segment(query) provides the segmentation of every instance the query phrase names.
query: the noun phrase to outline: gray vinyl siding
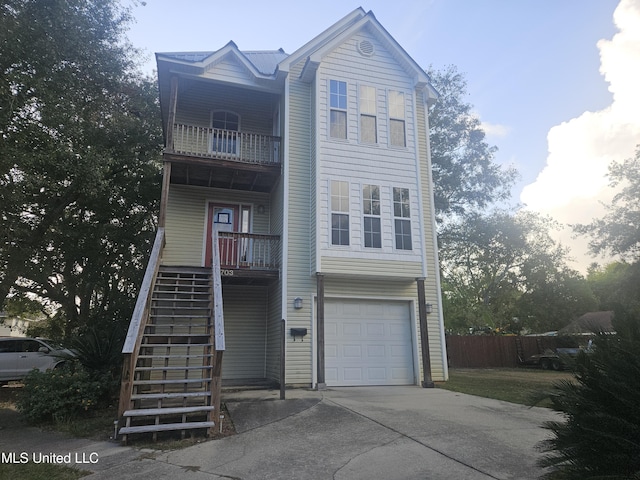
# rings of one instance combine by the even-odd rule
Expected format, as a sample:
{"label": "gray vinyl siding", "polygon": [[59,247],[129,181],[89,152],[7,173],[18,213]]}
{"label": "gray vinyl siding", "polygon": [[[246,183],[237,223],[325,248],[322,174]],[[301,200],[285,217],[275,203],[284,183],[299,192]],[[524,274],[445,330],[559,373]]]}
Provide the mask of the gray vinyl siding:
{"label": "gray vinyl siding", "polygon": [[[423,206],[419,201],[418,191],[420,184],[416,176],[416,134],[413,81],[401,67],[394,57],[376,37],[363,30],[324,57],[318,72],[319,92],[318,105],[319,113],[318,135],[320,148],[319,189],[316,218],[321,260],[320,270],[327,273],[344,273],[347,264],[350,271],[360,271],[392,276],[406,275],[406,263],[421,264],[423,245],[420,225],[423,215]],[[331,245],[330,180],[348,181],[350,189],[349,231],[350,243],[347,247]],[[382,248],[376,249],[364,247],[363,223],[362,188],[366,183],[381,186],[381,219]],[[409,188],[410,195],[412,251],[396,250],[392,192],[394,187]],[[329,80],[339,80],[347,83],[347,140],[337,140],[329,137]],[[376,91],[377,144],[361,143],[359,137],[359,85],[374,87]],[[404,92],[406,147],[396,147],[388,145],[388,90]],[[370,40],[376,53],[369,58],[358,54],[357,45],[361,40]]]}
{"label": "gray vinyl siding", "polygon": [[[279,382],[280,380],[280,360],[281,338],[282,306],[282,284],[281,279],[273,282],[269,285],[269,294],[268,317],[266,345],[266,378]],[[280,181],[272,193],[271,210],[271,221],[272,233],[282,236],[283,228],[283,193],[284,184]],[[280,249],[277,253],[278,263],[282,266],[282,242],[280,242]]]}
{"label": "gray vinyl siding", "polygon": [[268,300],[267,287],[262,287],[239,285],[224,285],[223,290],[223,304],[225,328],[225,343],[226,349],[223,355],[222,380],[260,379],[266,378],[266,340]]}
{"label": "gray vinyl siding", "polygon": [[433,197],[433,185],[431,179],[431,165],[428,153],[428,133],[425,118],[428,112],[422,92],[417,98],[417,120],[420,160],[420,168],[423,208],[423,219],[425,242],[424,252],[426,257],[427,273],[425,280],[425,289],[427,302],[433,304],[433,312],[428,318],[429,346],[433,380],[445,380],[446,344],[444,340],[443,326],[440,321],[442,302],[437,283],[437,276],[439,272],[439,265],[437,259],[437,246],[434,242],[435,219],[431,216]]}
{"label": "gray vinyl siding", "polygon": [[[224,110],[234,112],[240,116],[240,131],[249,132],[267,135],[271,135],[273,131],[273,115],[275,106],[278,100],[278,96],[273,94],[235,87],[203,82],[194,82],[197,88],[189,88],[187,92],[183,93],[181,88],[178,97],[176,117],[176,122],[201,127],[210,127],[212,110]],[[189,82],[187,79],[182,82]]]}
{"label": "gray vinyl siding", "polygon": [[[252,218],[253,233],[262,234],[270,234],[270,195],[265,193],[248,192],[176,185],[171,185],[169,189],[169,197],[167,208],[165,233],[166,237],[166,243],[163,253],[163,264],[170,265],[195,266],[202,266],[204,258],[203,251],[208,202],[231,204],[253,205]],[[264,205],[265,213],[260,215],[257,211],[257,205]]]}
{"label": "gray vinyl siding", "polygon": [[[311,276],[309,270],[311,255],[311,246],[309,221],[312,183],[310,172],[311,130],[313,113],[309,109],[312,100],[311,85],[303,82],[298,78],[303,64],[293,66],[289,75],[290,83],[289,111],[285,113],[289,116],[289,162],[288,166],[289,178],[289,194],[285,201],[288,205],[288,248],[285,254],[288,258],[286,310],[287,314],[287,328],[308,328],[311,332],[311,311],[308,294],[315,289],[315,281]],[[310,385],[312,369],[311,342],[294,342],[290,335],[287,336],[286,384]],[[293,299],[298,296],[304,299],[306,307],[300,310],[293,309]]]}
{"label": "gray vinyl siding", "polygon": [[365,276],[375,278],[391,278],[395,277],[399,278],[412,279],[422,276],[422,266],[421,262],[400,262],[393,260],[364,261],[360,259],[349,258],[323,257],[322,262],[323,273],[330,274],[356,276]]}

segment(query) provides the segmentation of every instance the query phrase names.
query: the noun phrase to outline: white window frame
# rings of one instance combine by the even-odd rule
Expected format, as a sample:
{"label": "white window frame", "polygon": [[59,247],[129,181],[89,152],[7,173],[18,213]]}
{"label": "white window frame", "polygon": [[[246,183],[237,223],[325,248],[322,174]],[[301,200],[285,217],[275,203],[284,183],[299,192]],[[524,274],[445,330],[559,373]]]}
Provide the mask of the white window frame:
{"label": "white window frame", "polygon": [[[334,247],[349,247],[351,238],[350,225],[350,197],[349,193],[350,185],[348,181],[331,179],[329,182],[329,207],[330,213],[329,236],[329,244]],[[338,225],[336,230],[338,234],[338,243],[334,243],[334,219],[346,219],[346,243],[342,243],[343,239],[342,234],[345,230],[342,225]],[[346,191],[341,190],[344,187]]]}
{"label": "white window frame", "polygon": [[[380,185],[372,184],[362,184],[363,234],[363,247],[367,249],[382,249],[382,233],[381,202],[381,189]],[[372,230],[368,232],[366,228],[367,219],[377,220],[378,226],[377,233]],[[375,245],[374,235],[379,235],[379,245]],[[367,236],[370,235],[372,240],[371,245],[367,245]],[[377,198],[374,198],[373,191],[374,193],[373,186],[377,191]],[[375,207],[375,202],[377,202],[377,214]]]}
{"label": "white window frame", "polygon": [[[404,91],[396,90],[388,90],[387,94],[388,104],[388,141],[390,146],[400,148],[406,148],[407,144],[406,95]],[[394,138],[392,130],[392,125],[395,122],[402,122],[403,128],[403,140],[402,144],[398,143],[394,143]],[[396,94],[401,100],[401,104],[395,102]]]}
{"label": "white window frame", "polygon": [[[327,103],[329,107],[328,130],[328,135],[331,139],[344,141],[348,140],[348,84],[346,81],[334,79],[328,79],[328,94]],[[335,112],[343,115],[344,121],[344,136],[334,136],[334,124],[336,127],[342,127],[342,125],[333,121],[333,113]],[[334,81],[338,87],[338,91],[333,94],[332,87]],[[341,92],[339,87],[340,83],[344,85],[344,93]],[[338,101],[334,106],[334,97]],[[344,99],[344,107],[342,104],[341,99]]]}
{"label": "white window frame", "polygon": [[[413,246],[411,212],[411,193],[410,188],[393,186],[392,189],[392,195],[394,226],[393,225],[394,235],[394,249],[398,251],[413,251]],[[396,200],[396,190],[400,190],[400,197],[399,201]],[[399,234],[403,240],[399,247],[398,238]],[[406,202],[402,195],[406,190]],[[399,225],[403,225],[401,233],[399,231]]]}
{"label": "white window frame", "polygon": [[[239,149],[241,125],[241,116],[237,113],[231,110],[217,109],[210,112],[210,127],[212,130],[209,141],[209,153],[215,152],[233,156],[239,155]],[[214,126],[214,115],[217,113],[225,113],[225,128],[219,128]],[[234,115],[237,119],[237,130],[231,130],[227,128],[227,115],[229,114]],[[227,132],[236,132],[230,134],[224,133],[221,137],[216,137],[216,133],[213,132],[213,129],[220,130]]]}
{"label": "white window frame", "polygon": [[[359,124],[359,133],[360,143],[374,145],[378,143],[378,133],[377,104],[377,91],[376,87],[364,84],[360,84],[358,87]],[[373,119],[373,140],[369,140],[365,138],[365,129],[363,123],[364,118]],[[368,96],[372,94],[372,98]]]}

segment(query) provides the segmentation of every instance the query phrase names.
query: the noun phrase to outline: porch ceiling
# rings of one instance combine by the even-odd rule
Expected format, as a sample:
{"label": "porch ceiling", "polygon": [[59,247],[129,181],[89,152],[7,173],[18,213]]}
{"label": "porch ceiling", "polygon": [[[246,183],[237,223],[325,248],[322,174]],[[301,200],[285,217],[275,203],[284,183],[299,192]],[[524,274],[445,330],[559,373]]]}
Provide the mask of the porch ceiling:
{"label": "porch ceiling", "polygon": [[171,184],[177,184],[203,186],[211,188],[219,188],[243,190],[267,193],[271,192],[280,175],[280,166],[258,166],[236,165],[231,162],[217,162],[208,160],[206,161],[172,161],[171,174]]}

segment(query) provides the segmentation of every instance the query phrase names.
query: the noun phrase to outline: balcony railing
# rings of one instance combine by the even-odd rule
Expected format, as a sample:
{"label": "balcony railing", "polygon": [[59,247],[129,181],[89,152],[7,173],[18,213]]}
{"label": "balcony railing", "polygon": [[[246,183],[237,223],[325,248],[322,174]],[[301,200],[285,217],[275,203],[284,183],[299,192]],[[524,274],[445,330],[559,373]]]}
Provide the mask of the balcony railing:
{"label": "balcony railing", "polygon": [[249,268],[271,270],[279,269],[279,251],[280,237],[275,235],[265,235],[245,233],[229,232],[219,232],[220,252],[220,258],[221,268]]}
{"label": "balcony railing", "polygon": [[242,162],[246,163],[266,165],[276,165],[280,163],[280,137],[212,128],[208,128],[182,124],[175,124],[173,135],[173,152],[177,154]]}

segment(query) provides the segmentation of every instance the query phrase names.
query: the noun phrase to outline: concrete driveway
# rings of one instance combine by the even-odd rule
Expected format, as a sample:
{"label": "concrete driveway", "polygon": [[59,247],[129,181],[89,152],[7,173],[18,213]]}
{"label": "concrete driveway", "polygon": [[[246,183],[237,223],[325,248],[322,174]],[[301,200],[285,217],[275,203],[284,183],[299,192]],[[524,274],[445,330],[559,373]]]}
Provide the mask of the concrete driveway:
{"label": "concrete driveway", "polygon": [[239,434],[221,440],[207,442],[181,450],[164,453],[149,453],[137,459],[104,470],[86,478],[145,478],[157,480],[173,478],[201,480],[222,479],[293,479],[300,480],[327,479],[456,479],[536,479],[544,472],[535,465],[539,456],[534,445],[548,434],[539,426],[546,421],[560,419],[548,409],[533,408],[436,389],[424,389],[416,387],[358,387],[354,388],[332,388],[323,392],[299,390],[287,391],[287,401],[277,400],[278,392],[245,392],[227,395],[226,401]]}

